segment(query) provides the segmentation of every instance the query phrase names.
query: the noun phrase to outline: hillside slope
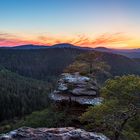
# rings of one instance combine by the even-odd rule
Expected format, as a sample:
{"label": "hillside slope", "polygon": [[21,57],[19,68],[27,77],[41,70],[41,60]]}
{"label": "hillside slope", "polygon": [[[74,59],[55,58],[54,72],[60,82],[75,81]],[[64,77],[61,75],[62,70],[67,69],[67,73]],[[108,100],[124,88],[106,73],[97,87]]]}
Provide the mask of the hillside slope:
{"label": "hillside slope", "polygon": [[[11,71],[27,77],[30,77],[41,80],[45,80],[49,81],[52,80],[63,72],[64,68],[66,67],[74,61],[75,57],[82,53],[85,53],[90,51],[88,50],[84,50],[73,48],[51,48],[49,49],[45,49],[25,50],[14,50],[4,49],[0,50],[0,65],[4,66],[7,69]],[[127,57],[115,54],[108,53],[102,52],[103,54],[103,61],[106,61],[111,67],[111,72],[113,75],[134,74],[140,74],[140,63],[139,63],[133,59],[127,58]]]}
{"label": "hillside slope", "polygon": [[1,69],[0,72],[0,121],[10,119],[19,116],[19,117],[32,112],[32,111],[41,109],[47,106],[48,104],[48,94],[47,96],[49,86],[44,82],[39,81],[27,78],[24,77],[17,74],[4,69]]}
{"label": "hillside slope", "polygon": [[116,76],[117,75],[132,74],[138,74],[139,76],[140,72],[140,63],[134,59],[129,58],[124,56],[110,53],[103,53],[103,58],[102,56],[103,61],[106,61],[111,67],[111,71],[112,75]]}
{"label": "hillside slope", "polygon": [[59,48],[49,48],[51,49],[46,49],[28,50],[17,50],[5,49],[0,50],[0,65],[4,66],[5,68],[24,76],[30,77],[43,80],[47,80],[52,79],[52,77],[58,76],[63,70],[63,69],[71,63],[77,55],[78,55],[83,51],[76,49],[71,49],[67,48],[63,49]]}
{"label": "hillside slope", "polygon": [[117,49],[112,49],[104,47],[96,47],[98,48],[94,48],[94,50],[102,52],[106,52],[115,54],[119,54],[130,58],[140,58],[140,49],[123,49],[125,50]]}

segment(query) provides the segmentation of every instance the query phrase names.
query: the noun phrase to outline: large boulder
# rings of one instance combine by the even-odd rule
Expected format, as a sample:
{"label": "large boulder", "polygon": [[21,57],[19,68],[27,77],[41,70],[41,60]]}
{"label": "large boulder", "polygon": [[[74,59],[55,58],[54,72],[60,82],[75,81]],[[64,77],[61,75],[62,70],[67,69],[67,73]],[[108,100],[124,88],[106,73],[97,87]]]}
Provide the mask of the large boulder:
{"label": "large boulder", "polygon": [[82,76],[78,73],[72,73],[74,74],[67,73],[63,73],[60,78],[58,82],[58,86],[56,90],[50,94],[50,98],[55,101],[59,102],[66,101],[70,102],[72,101],[76,102],[80,104],[94,105],[99,104],[102,102],[102,98],[98,97],[98,92],[99,88],[97,83],[95,79],[86,76]]}
{"label": "large boulder", "polygon": [[0,140],[110,140],[107,137],[102,134],[97,133],[89,132],[86,131],[81,129],[77,129],[73,127],[59,128],[35,128],[37,129],[26,127],[24,127],[10,132],[6,134],[4,134],[0,136]]}

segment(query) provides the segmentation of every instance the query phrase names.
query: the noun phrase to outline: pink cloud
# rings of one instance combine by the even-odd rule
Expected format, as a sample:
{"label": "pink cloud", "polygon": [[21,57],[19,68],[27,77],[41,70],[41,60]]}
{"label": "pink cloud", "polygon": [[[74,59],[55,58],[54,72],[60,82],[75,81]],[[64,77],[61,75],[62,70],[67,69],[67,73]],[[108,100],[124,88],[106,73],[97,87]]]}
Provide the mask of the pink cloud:
{"label": "pink cloud", "polygon": [[25,38],[11,34],[5,33],[0,33],[0,46],[13,46],[29,44],[44,45],[51,45],[59,43],[69,43],[80,46],[86,46],[95,47],[100,45],[104,45],[106,46],[114,44],[119,44],[127,41],[128,39],[129,38],[125,36],[121,33],[117,33],[113,34],[106,33],[98,36],[99,37],[94,38],[90,38],[84,35],[80,35],[72,38],[68,38],[60,37],[59,38],[48,36],[39,36],[35,38],[29,39],[30,38]]}

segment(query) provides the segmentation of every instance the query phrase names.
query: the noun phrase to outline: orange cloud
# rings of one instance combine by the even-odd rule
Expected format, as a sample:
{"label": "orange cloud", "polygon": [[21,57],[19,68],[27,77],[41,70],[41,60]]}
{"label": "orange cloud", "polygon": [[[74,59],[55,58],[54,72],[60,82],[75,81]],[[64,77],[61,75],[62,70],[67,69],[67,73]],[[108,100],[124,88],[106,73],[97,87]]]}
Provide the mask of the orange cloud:
{"label": "orange cloud", "polygon": [[121,48],[128,46],[128,41],[129,43],[130,38],[126,37],[123,33],[119,33],[111,34],[107,33],[100,35],[95,38],[88,37],[84,35],[79,35],[75,37],[59,37],[49,36],[27,37],[22,37],[11,34],[5,33],[0,33],[0,46],[13,46],[29,44],[44,45],[53,45],[59,43],[69,43],[80,46],[92,47],[101,46],[116,47],[116,48],[120,46]]}
{"label": "orange cloud", "polygon": [[96,39],[89,38],[85,36],[80,37],[79,40],[76,40],[78,41],[73,43],[77,45],[86,46],[95,47],[101,45],[109,46],[110,44],[110,46],[116,44],[122,44],[128,41],[129,38],[125,36],[121,33],[110,34],[106,33],[104,34],[103,34],[95,38]]}
{"label": "orange cloud", "polygon": [[37,45],[41,44],[39,45],[43,44],[37,40],[34,40],[26,39],[22,37],[17,36],[12,34],[6,33],[0,33],[0,46],[15,46],[19,45],[32,44],[39,44]]}

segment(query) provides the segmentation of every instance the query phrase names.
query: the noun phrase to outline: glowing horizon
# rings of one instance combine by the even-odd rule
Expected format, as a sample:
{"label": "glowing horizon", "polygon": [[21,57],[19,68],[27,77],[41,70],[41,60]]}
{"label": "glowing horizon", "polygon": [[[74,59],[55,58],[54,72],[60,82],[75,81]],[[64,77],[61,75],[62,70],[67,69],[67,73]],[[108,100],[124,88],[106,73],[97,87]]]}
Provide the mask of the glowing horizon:
{"label": "glowing horizon", "polygon": [[[88,37],[84,35],[76,35],[73,37],[56,36],[58,37],[44,35],[38,36],[19,36],[11,34],[5,33],[0,33],[0,46],[10,46],[8,47],[23,45],[31,44],[36,45],[43,45],[50,46],[55,44],[64,43],[69,43],[77,46],[86,47],[90,47],[94,48],[100,46],[111,48],[122,49],[127,49],[140,48],[140,47],[136,45],[140,44],[137,41],[135,46],[134,45],[134,41],[136,41],[129,37],[127,37],[122,33],[115,33],[113,34],[105,33],[94,38]],[[132,47],[130,46],[133,45]]]}
{"label": "glowing horizon", "polygon": [[140,48],[140,25],[139,27],[140,21],[139,15],[140,11],[140,1],[136,0],[98,0],[1,0],[0,3],[0,46],[15,46],[28,44],[43,45],[53,45],[59,43],[68,43],[79,46],[92,47],[102,46],[110,48],[127,49]]}

